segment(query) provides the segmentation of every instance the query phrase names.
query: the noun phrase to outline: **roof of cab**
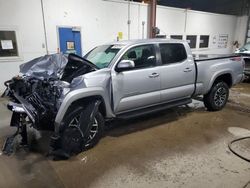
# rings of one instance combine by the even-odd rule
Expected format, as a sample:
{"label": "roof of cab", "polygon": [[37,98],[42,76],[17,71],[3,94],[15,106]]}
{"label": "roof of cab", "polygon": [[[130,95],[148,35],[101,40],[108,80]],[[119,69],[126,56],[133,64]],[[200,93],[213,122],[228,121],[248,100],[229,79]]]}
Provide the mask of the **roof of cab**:
{"label": "roof of cab", "polygon": [[134,40],[127,40],[117,41],[105,44],[108,45],[125,45],[123,46],[132,45],[138,44],[153,43],[159,43],[157,42],[161,43],[164,42],[169,43],[173,42],[174,43],[178,43],[187,42],[183,40],[171,39],[136,39]]}

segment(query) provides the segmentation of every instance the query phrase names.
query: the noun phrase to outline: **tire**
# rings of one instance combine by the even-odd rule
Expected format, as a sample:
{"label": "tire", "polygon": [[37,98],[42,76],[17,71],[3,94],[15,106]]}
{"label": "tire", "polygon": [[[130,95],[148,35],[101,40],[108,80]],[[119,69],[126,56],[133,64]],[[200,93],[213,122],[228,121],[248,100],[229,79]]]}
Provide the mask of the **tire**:
{"label": "tire", "polygon": [[227,102],[229,95],[229,89],[228,85],[225,82],[221,81],[217,81],[219,82],[215,82],[209,92],[205,95],[204,96],[204,104],[208,111],[218,111],[222,109],[223,109]]}
{"label": "tire", "polygon": [[[102,136],[104,131],[104,120],[102,115],[98,110],[96,113],[94,118],[94,122],[90,125],[93,127],[87,128],[86,118],[86,114],[90,114],[92,109],[88,107],[88,104],[85,108],[81,106],[75,106],[71,107],[69,111],[66,114],[63,120],[62,125],[64,125],[60,128],[61,142],[61,149],[70,155],[79,153],[81,151],[89,149],[93,147],[98,143]],[[76,122],[78,121],[79,123]],[[95,133],[93,132],[96,131]]]}
{"label": "tire", "polygon": [[244,74],[244,77],[243,82],[248,83],[250,82],[250,75],[248,75]]}

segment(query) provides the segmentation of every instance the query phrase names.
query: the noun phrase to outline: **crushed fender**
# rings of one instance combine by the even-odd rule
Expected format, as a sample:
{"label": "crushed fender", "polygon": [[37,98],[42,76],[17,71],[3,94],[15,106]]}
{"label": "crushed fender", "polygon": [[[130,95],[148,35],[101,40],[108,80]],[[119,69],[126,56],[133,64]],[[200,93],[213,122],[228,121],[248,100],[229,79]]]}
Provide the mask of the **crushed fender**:
{"label": "crushed fender", "polygon": [[93,122],[96,114],[98,111],[99,106],[101,102],[100,100],[96,100],[88,103],[86,107],[83,110],[80,116],[80,126],[74,126],[66,127],[62,125],[60,128],[59,133],[55,134],[51,137],[51,141],[50,146],[51,146],[51,150],[48,155],[55,157],[53,158],[57,160],[62,159],[67,159],[71,156],[80,153],[84,148],[84,143],[86,143],[89,136],[90,129]]}

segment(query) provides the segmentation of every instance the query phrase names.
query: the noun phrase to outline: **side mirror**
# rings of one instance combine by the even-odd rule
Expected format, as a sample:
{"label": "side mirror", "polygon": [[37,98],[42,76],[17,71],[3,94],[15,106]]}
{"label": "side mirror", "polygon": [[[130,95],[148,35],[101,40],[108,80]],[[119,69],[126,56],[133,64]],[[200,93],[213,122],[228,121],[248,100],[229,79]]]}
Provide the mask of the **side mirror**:
{"label": "side mirror", "polygon": [[121,72],[127,70],[133,69],[135,66],[134,61],[130,60],[121,60],[118,64],[116,68],[117,73],[118,72]]}

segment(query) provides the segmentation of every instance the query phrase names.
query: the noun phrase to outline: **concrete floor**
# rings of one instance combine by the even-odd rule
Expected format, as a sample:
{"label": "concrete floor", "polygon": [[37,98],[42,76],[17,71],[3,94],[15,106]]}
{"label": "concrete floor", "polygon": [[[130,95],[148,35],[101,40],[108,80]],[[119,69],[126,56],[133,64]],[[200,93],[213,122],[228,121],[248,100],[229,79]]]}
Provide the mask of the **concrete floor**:
{"label": "concrete floor", "polygon": [[[250,135],[250,83],[243,83],[232,89],[229,102],[225,109],[219,112],[207,112],[199,101],[195,101],[188,107],[180,107],[148,116],[124,122],[115,122],[108,126],[105,136],[96,147],[86,152],[81,153],[67,161],[53,161],[45,157],[48,141],[49,133],[43,133],[37,144],[37,149],[31,153],[21,149],[11,156],[0,155],[0,186],[5,188],[14,187],[24,188],[31,187],[93,187],[187,187],[219,187],[231,187],[236,188],[247,187],[250,180],[250,164],[237,157],[229,151],[227,145],[229,141],[239,136]],[[2,145],[5,137],[15,131],[8,126],[11,114],[1,105],[0,110],[0,144]],[[250,141],[245,141],[236,145],[237,149],[250,158]],[[7,101],[0,101],[3,105]]]}

